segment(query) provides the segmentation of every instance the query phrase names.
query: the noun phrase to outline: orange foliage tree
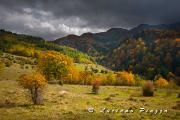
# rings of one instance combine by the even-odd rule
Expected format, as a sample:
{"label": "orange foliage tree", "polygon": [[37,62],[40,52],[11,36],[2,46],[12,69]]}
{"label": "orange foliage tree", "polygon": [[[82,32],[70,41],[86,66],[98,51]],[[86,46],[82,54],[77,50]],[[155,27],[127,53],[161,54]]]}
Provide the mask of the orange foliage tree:
{"label": "orange foliage tree", "polygon": [[44,86],[45,86],[46,82],[46,80],[44,76],[39,73],[34,73],[36,74],[32,74],[28,75],[30,74],[25,74],[21,75],[19,80],[19,84],[30,91],[31,95],[31,98],[34,104],[41,104],[42,100],[41,95],[41,91]]}
{"label": "orange foliage tree", "polygon": [[73,63],[72,59],[69,57],[60,53],[53,51],[44,51],[46,52],[42,52],[39,56],[38,61],[38,66],[39,70],[43,73],[48,81],[51,80],[55,79],[56,80],[62,80],[63,77],[67,76],[69,72],[71,67],[72,67]]}
{"label": "orange foliage tree", "polygon": [[169,86],[168,85],[168,81],[162,77],[159,77],[155,82],[155,86],[162,88]]}
{"label": "orange foliage tree", "polygon": [[133,74],[126,71],[121,71],[123,72],[118,72],[117,75],[117,79],[116,77],[117,81],[117,84],[120,85],[134,85],[135,84],[134,75]]}
{"label": "orange foliage tree", "polygon": [[101,76],[94,76],[94,77],[91,84],[92,84],[92,93],[97,94],[99,93],[99,89],[102,82],[104,78]]}

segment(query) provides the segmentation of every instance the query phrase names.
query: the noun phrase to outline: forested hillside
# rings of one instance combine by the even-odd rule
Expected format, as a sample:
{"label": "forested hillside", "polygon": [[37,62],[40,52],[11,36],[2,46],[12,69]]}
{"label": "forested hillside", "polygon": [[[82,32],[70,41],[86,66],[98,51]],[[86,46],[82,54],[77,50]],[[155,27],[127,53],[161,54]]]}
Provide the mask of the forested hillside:
{"label": "forested hillside", "polygon": [[133,73],[137,73],[147,77],[147,79],[154,79],[155,76],[159,74],[163,75],[163,77],[168,78],[168,76],[174,74],[178,76],[180,73],[180,61],[179,42],[179,38],[163,38],[154,40],[149,43],[140,38],[138,39],[126,40],[117,48],[113,50],[111,54],[104,58],[103,63],[103,64],[107,64],[107,66],[116,70],[124,70],[133,71]]}
{"label": "forested hillside", "polygon": [[47,50],[52,50],[60,52],[73,58],[75,62],[81,63],[91,63],[93,62],[93,58],[84,53],[80,52],[77,50],[69,47],[63,46],[58,45],[48,41],[46,41],[42,38],[26,35],[24,35],[18,34],[3,30],[0,30],[0,50],[4,52],[11,53],[16,55],[20,55],[28,57],[37,57],[39,53],[39,52]]}
{"label": "forested hillside", "polygon": [[105,32],[99,33],[85,33],[80,36],[70,35],[66,37],[55,40],[55,43],[62,45],[70,46],[79,50],[85,52],[90,55],[95,56],[98,63],[108,67],[114,70],[126,70],[146,76],[147,79],[153,79],[156,75],[160,74],[167,78],[169,74],[174,74],[179,76],[180,72],[180,55],[179,51],[180,47],[180,40],[179,42],[180,34],[180,23],[175,23],[173,24],[168,24],[154,25],[142,24],[134,28],[129,30],[118,28],[113,28]]}

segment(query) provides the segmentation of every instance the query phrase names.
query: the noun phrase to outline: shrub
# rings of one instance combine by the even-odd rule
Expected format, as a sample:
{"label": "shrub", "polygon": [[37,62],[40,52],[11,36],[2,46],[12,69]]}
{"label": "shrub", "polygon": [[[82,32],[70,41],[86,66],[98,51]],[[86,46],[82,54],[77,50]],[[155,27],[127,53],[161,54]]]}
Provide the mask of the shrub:
{"label": "shrub", "polygon": [[99,90],[101,82],[101,78],[100,77],[96,77],[92,83],[92,93],[94,94],[98,94],[99,92]]}
{"label": "shrub", "polygon": [[5,61],[5,65],[6,67],[10,67],[13,63],[13,62],[7,59]]}
{"label": "shrub", "polygon": [[33,65],[30,67],[33,69],[36,67]]}
{"label": "shrub", "polygon": [[173,109],[180,110],[180,101],[176,101],[176,106],[173,106]]}
{"label": "shrub", "polygon": [[40,73],[37,73],[33,74],[25,74],[21,75],[19,80],[19,84],[25,88],[28,89],[31,95],[31,98],[34,104],[41,104],[42,102],[42,94],[41,96],[42,88],[45,86],[46,82],[44,75],[43,77]]}
{"label": "shrub", "polygon": [[155,86],[157,87],[164,88],[168,86],[168,81],[165,79],[161,77],[159,77],[155,82]]}
{"label": "shrub", "polygon": [[30,67],[28,66],[24,67],[27,69]]}
{"label": "shrub", "polygon": [[64,84],[63,80],[59,80],[58,84],[63,86]]}
{"label": "shrub", "polygon": [[143,96],[153,96],[154,94],[154,86],[152,81],[146,81],[143,86],[142,88],[143,92]]}

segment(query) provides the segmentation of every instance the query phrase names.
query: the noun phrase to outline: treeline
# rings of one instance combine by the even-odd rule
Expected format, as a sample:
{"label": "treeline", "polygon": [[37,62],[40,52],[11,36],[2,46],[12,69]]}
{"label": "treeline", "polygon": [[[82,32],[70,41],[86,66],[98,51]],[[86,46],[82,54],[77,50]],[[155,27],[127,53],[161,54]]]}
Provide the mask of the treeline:
{"label": "treeline", "polygon": [[[60,82],[58,83],[62,85],[63,83],[70,84],[93,85],[92,84],[106,85],[121,86],[141,86],[145,80],[144,78],[130,72],[125,71],[113,72],[112,71],[105,74],[101,74],[90,71],[86,69],[83,71],[78,70],[74,64],[71,58],[62,54],[56,52],[50,51],[46,52],[41,53],[38,59],[38,63],[37,65],[38,71],[39,71],[45,76],[46,80],[50,82],[51,83],[56,82],[54,83]],[[168,80],[165,79],[161,76],[157,76],[154,81],[157,86],[163,87],[167,87],[168,85]]]}

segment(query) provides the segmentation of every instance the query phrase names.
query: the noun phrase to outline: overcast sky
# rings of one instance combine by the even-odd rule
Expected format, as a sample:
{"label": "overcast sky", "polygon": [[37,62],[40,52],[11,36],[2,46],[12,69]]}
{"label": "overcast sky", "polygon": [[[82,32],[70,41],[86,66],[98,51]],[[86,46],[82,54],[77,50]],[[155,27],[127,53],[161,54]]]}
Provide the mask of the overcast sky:
{"label": "overcast sky", "polygon": [[0,28],[1,28],[15,32],[20,33],[28,34],[42,37],[50,40],[68,35],[69,34],[74,34],[79,35],[85,32],[98,32],[105,31],[110,28],[114,27],[131,28],[143,23],[150,24],[171,23],[180,21],[180,0],[0,0]]}

